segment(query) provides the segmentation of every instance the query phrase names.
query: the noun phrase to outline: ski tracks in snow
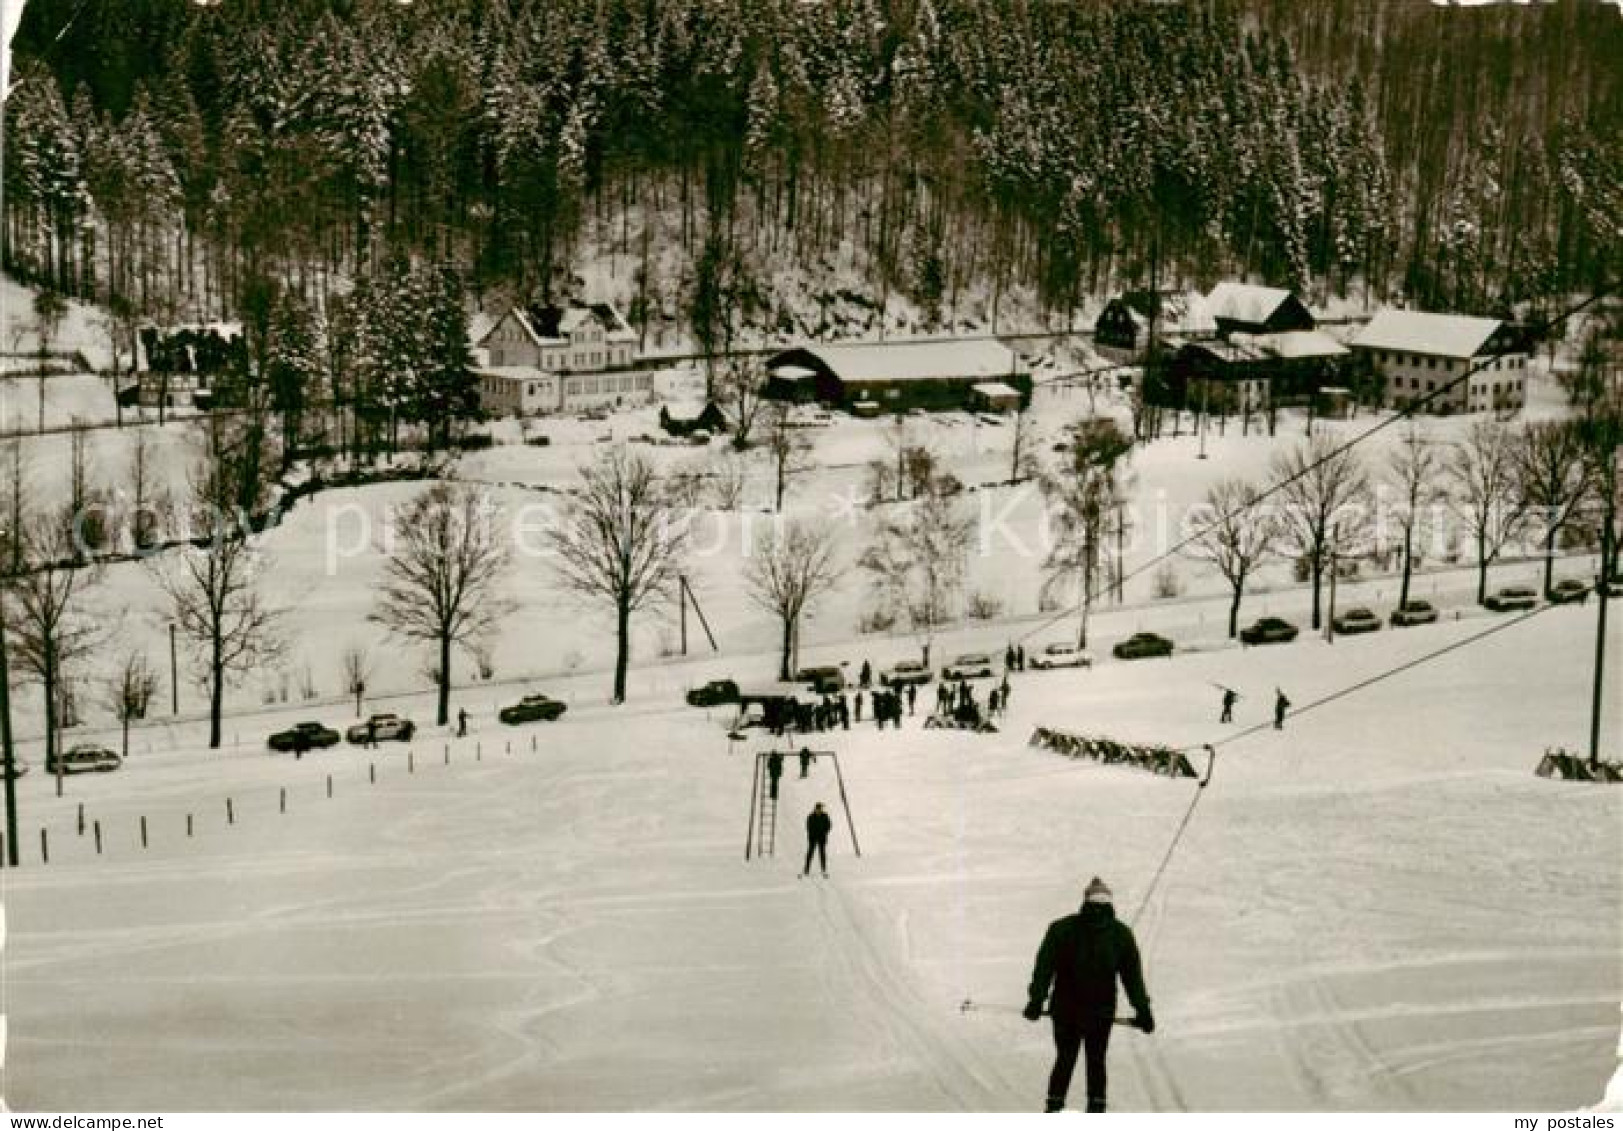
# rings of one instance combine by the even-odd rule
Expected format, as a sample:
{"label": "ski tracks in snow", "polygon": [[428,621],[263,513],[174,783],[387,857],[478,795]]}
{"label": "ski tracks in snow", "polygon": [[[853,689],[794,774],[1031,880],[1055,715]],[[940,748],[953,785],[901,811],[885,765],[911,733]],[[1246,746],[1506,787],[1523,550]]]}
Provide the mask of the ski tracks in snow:
{"label": "ski tracks in snow", "polygon": [[881,1012],[881,1022],[896,1041],[914,1050],[946,1097],[964,1111],[1025,1110],[1024,1089],[1009,1081],[971,1045],[946,1031],[946,1006],[932,1002],[917,990],[912,974],[883,944],[888,925],[859,907],[840,883],[816,881],[818,910],[822,919],[824,951],[832,956],[856,991],[851,1000],[868,1000]]}

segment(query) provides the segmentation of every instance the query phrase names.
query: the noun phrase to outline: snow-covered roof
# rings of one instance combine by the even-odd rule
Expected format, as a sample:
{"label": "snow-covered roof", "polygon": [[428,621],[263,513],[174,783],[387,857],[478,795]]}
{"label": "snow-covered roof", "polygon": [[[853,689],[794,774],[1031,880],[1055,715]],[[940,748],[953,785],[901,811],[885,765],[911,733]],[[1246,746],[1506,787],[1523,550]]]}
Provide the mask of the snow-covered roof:
{"label": "snow-covered roof", "polygon": [[1292,295],[1284,289],[1241,283],[1223,282],[1216,285],[1205,301],[1212,319],[1223,318],[1237,322],[1259,324],[1265,323]]}
{"label": "snow-covered roof", "polygon": [[1503,323],[1496,319],[1395,309],[1386,309],[1379,312],[1352,340],[1355,346],[1455,358],[1475,357]]}
{"label": "snow-covered roof", "polygon": [[[596,303],[565,308],[553,305],[525,307],[515,306],[508,311],[537,346],[554,346],[567,344],[569,335],[589,321],[595,320],[605,329],[608,340],[619,342],[636,341],[637,335],[614,306],[609,303]],[[474,341],[476,345],[482,345],[503,318],[497,318]]]}
{"label": "snow-covered roof", "polygon": [[1346,355],[1349,351],[1341,344],[1327,334],[1316,331],[1285,331],[1268,334],[1252,335],[1234,335],[1235,338],[1243,338],[1267,351],[1273,356],[1285,359],[1298,359],[1316,357],[1337,357]]}
{"label": "snow-covered roof", "polygon": [[805,351],[820,359],[828,368],[846,382],[988,378],[1005,377],[1025,371],[1009,348],[996,340],[915,342],[881,345],[849,344],[807,346]]}
{"label": "snow-covered roof", "polygon": [[783,380],[792,381],[799,381],[812,379],[816,377],[816,373],[812,370],[801,366],[789,365],[783,365],[774,370],[773,376]]}
{"label": "snow-covered roof", "polygon": [[1002,382],[985,382],[975,384],[971,389],[976,393],[991,399],[1004,398],[1017,398],[1021,396],[1018,390]]}
{"label": "snow-covered roof", "polygon": [[1162,333],[1202,335],[1216,333],[1216,323],[1206,298],[1195,292],[1162,292],[1140,291],[1123,295],[1123,302],[1136,325],[1148,328],[1152,306],[1158,307],[1158,327]]}

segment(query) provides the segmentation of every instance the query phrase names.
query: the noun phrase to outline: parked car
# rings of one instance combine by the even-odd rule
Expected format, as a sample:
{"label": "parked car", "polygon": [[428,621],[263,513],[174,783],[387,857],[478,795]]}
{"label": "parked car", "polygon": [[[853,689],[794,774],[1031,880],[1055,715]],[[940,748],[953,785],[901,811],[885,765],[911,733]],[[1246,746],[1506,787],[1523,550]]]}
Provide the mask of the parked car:
{"label": "parked car", "polygon": [[992,676],[994,672],[993,662],[988,654],[964,654],[956,657],[941,670],[943,679],[954,680]]}
{"label": "parked car", "polygon": [[1357,607],[1339,614],[1332,619],[1332,626],[1335,633],[1344,635],[1378,631],[1381,626],[1381,619],[1369,608]]}
{"label": "parked car", "polygon": [[1487,597],[1483,604],[1489,609],[1495,611],[1515,611],[1532,609],[1537,605],[1538,595],[1533,589],[1525,587],[1504,587]]}
{"label": "parked car", "polygon": [[1395,627],[1405,627],[1424,624],[1435,623],[1439,616],[1437,609],[1429,602],[1417,599],[1408,601],[1393,611],[1390,616],[1390,623]]}
{"label": "parked car", "polygon": [[517,704],[501,709],[498,716],[501,722],[507,724],[518,724],[534,721],[555,721],[567,710],[567,705],[543,694],[534,694],[523,697]]}
{"label": "parked car", "polygon": [[1030,666],[1035,669],[1051,669],[1063,667],[1091,667],[1093,661],[1091,654],[1076,645],[1068,643],[1053,643],[1038,652],[1033,653],[1029,660]]}
{"label": "parked car", "polygon": [[923,662],[918,660],[903,660],[880,672],[879,681],[882,686],[900,687],[912,684],[917,685],[928,684],[933,678],[933,674]]}
{"label": "parked car", "polygon": [[391,713],[378,713],[371,716],[368,721],[351,727],[346,732],[346,740],[352,744],[363,744],[369,741],[410,741],[416,730],[412,721]]}
{"label": "parked car", "polygon": [[738,703],[740,696],[739,688],[736,682],[728,679],[711,680],[701,687],[690,689],[686,695],[686,701],[691,707],[708,707],[727,704]]}
{"label": "parked car", "polygon": [[276,751],[300,751],[333,746],[341,740],[338,732],[317,722],[306,721],[284,731],[272,734],[268,740],[269,748]]}
{"label": "parked car", "polygon": [[844,672],[839,666],[828,665],[802,669],[797,673],[796,682],[807,684],[818,694],[838,694],[847,687]]}
{"label": "parked car", "polygon": [[1112,650],[1113,655],[1118,659],[1129,660],[1141,658],[1170,656],[1175,648],[1172,641],[1153,632],[1140,632],[1116,644]]}
{"label": "parked car", "polygon": [[1254,645],[1291,642],[1299,635],[1299,629],[1289,622],[1277,617],[1263,617],[1239,632],[1243,644]]}
{"label": "parked car", "polygon": [[1565,603],[1582,602],[1586,600],[1590,592],[1590,586],[1582,580],[1569,578],[1557,582],[1550,591],[1549,600],[1554,603]]}
{"label": "parked car", "polygon": [[123,760],[118,753],[106,748],[88,744],[79,744],[66,751],[56,750],[47,757],[45,767],[48,774],[88,772],[110,772],[119,768]]}

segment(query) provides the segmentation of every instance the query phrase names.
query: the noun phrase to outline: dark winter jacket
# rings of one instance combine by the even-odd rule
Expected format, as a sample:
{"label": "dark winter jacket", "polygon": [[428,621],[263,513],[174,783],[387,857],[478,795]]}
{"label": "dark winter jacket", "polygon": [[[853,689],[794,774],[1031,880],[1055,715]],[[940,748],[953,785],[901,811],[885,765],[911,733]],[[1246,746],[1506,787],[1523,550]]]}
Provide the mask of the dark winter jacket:
{"label": "dark winter jacket", "polygon": [[806,827],[808,840],[813,843],[826,842],[832,826],[831,820],[826,811],[815,810],[806,817]]}
{"label": "dark winter jacket", "polygon": [[1036,958],[1027,1000],[1041,1004],[1054,988],[1049,1010],[1057,1018],[1069,1020],[1115,1015],[1118,976],[1132,1007],[1141,1014],[1148,1011],[1149,1001],[1144,985],[1138,948],[1131,929],[1116,919],[1110,904],[1085,904],[1079,913],[1057,920],[1049,926]]}

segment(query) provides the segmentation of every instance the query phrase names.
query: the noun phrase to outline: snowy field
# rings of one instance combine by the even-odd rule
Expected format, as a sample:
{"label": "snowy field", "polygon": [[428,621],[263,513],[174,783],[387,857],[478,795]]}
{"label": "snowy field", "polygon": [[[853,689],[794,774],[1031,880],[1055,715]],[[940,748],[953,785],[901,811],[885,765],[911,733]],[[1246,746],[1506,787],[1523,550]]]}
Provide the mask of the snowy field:
{"label": "snowy field", "polygon": [[[250,750],[209,754],[182,740],[111,775],[70,780],[60,801],[38,773],[20,783],[30,867],[7,875],[7,1102],[16,1109],[404,1109],[1037,1110],[1049,1062],[1048,1033],[1007,1011],[960,1012],[962,1000],[1017,1007],[1043,926],[1073,908],[1089,875],[1106,876],[1131,919],[1196,786],[1066,758],[1025,745],[1036,723],[1185,743],[1217,739],[1215,679],[1241,689],[1240,726],[1258,722],[1277,683],[1300,705],[1496,623],[1479,619],[1398,633],[1015,677],[1012,717],[998,736],[859,727],[816,744],[839,752],[862,857],[854,858],[826,763],[804,782],[787,772],[776,857],[743,861],[753,743],[730,749],[721,719],[653,697],[620,709],[581,706],[556,725],[480,729],[459,743],[425,735],[412,751],[336,749],[297,761]],[[1530,772],[1545,746],[1585,734],[1593,609],[1557,608],[1425,667],[1221,749],[1213,782],[1137,927],[1160,1027],[1153,1038],[1121,1029],[1112,1055],[1113,1110],[1553,1110],[1595,1103],[1616,1063],[1623,952],[1623,837],[1618,790],[1540,780]],[[800,817],[819,799],[837,816],[832,879],[797,880]],[[77,803],[103,828],[104,857],[73,831]],[[1623,734],[1623,698],[1610,697],[1605,734]],[[36,867],[38,825],[51,829],[52,865]]]}

